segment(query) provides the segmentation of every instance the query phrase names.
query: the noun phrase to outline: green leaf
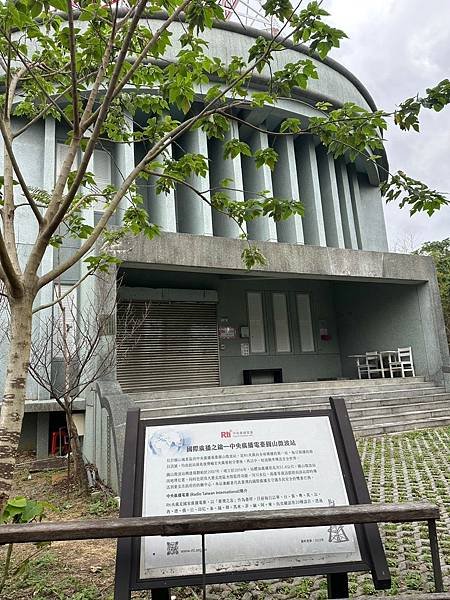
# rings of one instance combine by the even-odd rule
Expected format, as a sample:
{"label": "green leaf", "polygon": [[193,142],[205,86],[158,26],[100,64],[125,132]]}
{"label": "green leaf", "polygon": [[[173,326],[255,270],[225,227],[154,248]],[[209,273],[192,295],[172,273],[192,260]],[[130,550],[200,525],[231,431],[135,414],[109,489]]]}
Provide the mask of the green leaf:
{"label": "green leaf", "polygon": [[299,133],[301,130],[301,122],[299,119],[295,118],[289,118],[285,120],[281,124],[280,128],[280,132],[283,133]]}
{"label": "green leaf", "polygon": [[67,11],[67,4],[66,0],[47,0],[49,5],[55,8],[60,11],[65,12]]}
{"label": "green leaf", "polygon": [[267,260],[258,247],[253,245],[246,248],[242,251],[241,257],[244,264],[248,271],[257,266],[264,266],[267,264]]}
{"label": "green leaf", "polygon": [[25,508],[27,504],[27,499],[24,497],[16,497],[9,500],[8,499],[7,505],[8,507],[21,508]]}
{"label": "green leaf", "polygon": [[254,153],[255,163],[257,168],[261,168],[262,166],[267,165],[272,171],[275,167],[278,159],[278,155],[276,151],[272,148],[266,148],[257,151]]}
{"label": "green leaf", "polygon": [[252,151],[247,143],[243,142],[236,138],[227,141],[224,145],[224,151],[223,153],[224,159],[231,158],[233,159],[240,155],[251,157],[252,155]]}

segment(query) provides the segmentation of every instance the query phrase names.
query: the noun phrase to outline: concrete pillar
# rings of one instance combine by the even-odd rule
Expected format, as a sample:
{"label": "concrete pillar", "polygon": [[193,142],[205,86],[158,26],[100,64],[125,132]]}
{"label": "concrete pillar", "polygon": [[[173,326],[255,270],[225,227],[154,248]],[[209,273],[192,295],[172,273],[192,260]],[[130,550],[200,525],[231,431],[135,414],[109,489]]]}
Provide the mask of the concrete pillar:
{"label": "concrete pillar", "polygon": [[[278,153],[278,161],[274,170],[273,183],[274,196],[281,199],[300,200],[300,195],[295,154],[294,141],[292,136],[279,137],[275,144],[275,149]],[[304,237],[302,219],[301,215],[294,215],[287,220],[278,222],[277,227],[278,241],[295,244],[304,244]]]}
{"label": "concrete pillar", "polygon": [[327,244],[330,247],[344,248],[344,239],[340,209],[338,192],[334,162],[332,155],[328,153],[324,146],[318,146],[316,149],[322,204]]}
{"label": "concrete pillar", "polygon": [[49,452],[49,412],[38,412],[37,415],[36,442],[36,459],[43,459],[48,458]]}
{"label": "concrete pillar", "polygon": [[314,142],[312,136],[301,136],[295,141],[296,155],[296,160],[300,197],[305,207],[305,214],[302,220],[303,224],[304,238],[305,244],[319,246],[327,246],[326,239],[324,222],[322,208],[318,169]]}
{"label": "concrete pillar", "polygon": [[[135,165],[134,148],[134,144],[118,143],[120,144],[116,144],[116,164],[115,168],[116,172],[113,181],[118,188],[133,169]],[[124,212],[130,204],[127,194],[122,200],[117,211],[117,224],[121,224]],[[129,115],[125,115],[125,128],[129,133],[133,132],[133,118]]]}
{"label": "concrete pillar", "polygon": [[[168,194],[157,194],[156,189],[157,177],[150,177],[147,181],[143,181],[143,185],[146,187],[147,207],[149,214],[150,221],[158,225],[163,231],[170,232],[177,232],[176,219],[175,190],[171,189]],[[166,156],[172,156],[172,148],[170,145],[166,150]]]}
{"label": "concrete pillar", "polygon": [[[273,194],[271,171],[268,166],[263,165],[261,168],[257,169],[253,158],[243,157],[242,164],[245,195],[246,199],[258,198],[261,192],[266,191],[271,195]],[[249,239],[261,241],[277,242],[277,230],[276,225],[273,219],[269,217],[261,217],[247,223],[247,228]],[[253,152],[269,147],[267,134],[262,132],[252,130],[249,136],[246,140]]]}
{"label": "concrete pillar", "polygon": [[[178,222],[177,231],[184,233],[213,236],[212,213],[210,206],[193,190],[181,184],[177,186],[176,194],[177,220]],[[176,158],[180,158],[183,154],[188,153],[201,154],[207,157],[208,153],[207,136],[201,129],[195,129],[188,132],[176,141],[177,143],[173,150]],[[209,199],[210,195],[209,190],[209,178],[207,174],[205,177],[193,175],[188,179],[188,183],[196,190],[202,192],[204,196]]]}
{"label": "concrete pillar", "polygon": [[360,217],[362,216],[360,213],[362,207],[358,179],[355,165],[352,163],[347,165],[347,169],[352,208],[358,249],[363,249],[360,228]]}
{"label": "concrete pillar", "polygon": [[341,158],[335,161],[335,167],[339,198],[343,232],[344,236],[345,248],[358,249],[358,243],[356,233],[349,182],[345,160]]}
{"label": "concrete pillar", "polygon": [[[242,173],[241,159],[240,155],[233,159],[224,159],[223,154],[225,142],[231,139],[235,139],[239,137],[239,130],[236,122],[231,122],[230,130],[226,133],[225,140],[211,139],[208,142],[208,153],[210,164],[209,174],[211,191],[212,194],[220,189],[220,182],[225,179],[231,179],[230,190],[223,190],[234,201],[242,200],[244,196],[244,187]],[[238,239],[242,231],[236,222],[222,213],[213,209],[212,215],[214,235],[224,237]],[[246,232],[246,224],[244,223],[243,228]]]}

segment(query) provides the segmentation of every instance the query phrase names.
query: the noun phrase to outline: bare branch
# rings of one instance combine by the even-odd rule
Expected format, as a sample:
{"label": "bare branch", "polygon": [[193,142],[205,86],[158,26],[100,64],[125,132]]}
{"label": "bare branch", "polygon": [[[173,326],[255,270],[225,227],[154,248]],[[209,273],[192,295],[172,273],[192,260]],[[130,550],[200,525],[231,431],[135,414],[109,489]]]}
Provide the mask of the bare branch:
{"label": "bare branch", "polygon": [[89,271],[75,283],[63,294],[59,296],[53,301],[43,305],[41,305],[33,309],[33,314],[35,314],[42,310],[50,308],[66,298],[67,297],[84,282],[87,278],[95,273],[95,270]]}

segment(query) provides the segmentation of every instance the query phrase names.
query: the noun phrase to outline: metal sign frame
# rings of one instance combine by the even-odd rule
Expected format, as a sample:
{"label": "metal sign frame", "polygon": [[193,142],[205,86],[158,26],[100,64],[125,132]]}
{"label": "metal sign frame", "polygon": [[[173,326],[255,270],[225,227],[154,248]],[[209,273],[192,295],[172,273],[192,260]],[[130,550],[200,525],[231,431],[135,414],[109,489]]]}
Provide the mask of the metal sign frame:
{"label": "metal sign frame", "polygon": [[[139,408],[128,411],[126,427],[120,517],[142,516],[142,507],[145,434],[146,427],[227,421],[242,422],[265,419],[306,418],[324,416],[329,418],[335,444],[350,505],[371,503],[370,497],[344,400],[340,398],[330,398],[330,409],[322,410],[302,411],[239,413],[224,413],[194,417],[181,417],[141,420]],[[115,600],[129,600],[131,591],[148,590],[162,590],[166,588],[229,582],[320,575],[338,575],[359,571],[371,571],[375,589],[388,589],[392,583],[377,524],[355,525],[361,561],[235,571],[160,578],[140,578],[140,566],[141,538],[119,539],[117,548]]]}

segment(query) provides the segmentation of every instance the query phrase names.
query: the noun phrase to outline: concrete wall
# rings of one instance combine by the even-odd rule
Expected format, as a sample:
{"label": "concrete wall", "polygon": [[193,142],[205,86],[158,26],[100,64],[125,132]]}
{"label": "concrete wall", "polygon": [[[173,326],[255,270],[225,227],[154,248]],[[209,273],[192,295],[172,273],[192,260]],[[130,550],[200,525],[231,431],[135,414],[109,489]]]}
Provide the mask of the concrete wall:
{"label": "concrete wall", "polygon": [[353,377],[357,375],[354,359],[347,356],[375,350],[395,350],[399,347],[412,347],[415,367],[418,375],[433,376],[433,368],[429,369],[428,353],[425,341],[425,331],[430,328],[430,313],[423,315],[420,307],[419,290],[426,287],[426,284],[416,285],[375,284],[369,285],[361,283],[334,283],[333,290],[342,359],[342,371],[344,376]]}
{"label": "concrete wall", "polygon": [[[314,380],[320,378],[335,378],[341,375],[338,338],[330,282],[318,281],[304,281],[266,280],[262,281],[248,280],[240,281],[222,280],[218,287],[219,302],[218,307],[218,321],[227,318],[230,325],[237,328],[248,325],[247,300],[247,292],[254,291],[263,292],[264,315],[266,338],[266,353],[241,356],[241,343],[249,339],[220,340],[221,381],[222,385],[239,385],[243,383],[242,369],[273,368],[283,368],[283,381],[288,382]],[[275,338],[271,299],[271,292],[284,292],[287,296],[291,349],[291,353],[277,353],[275,347]],[[310,295],[311,308],[315,347],[314,352],[302,352],[300,345],[299,326],[296,307],[296,292],[302,292]],[[319,333],[319,322],[326,322],[331,338],[328,342],[321,340]]]}
{"label": "concrete wall", "polygon": [[[195,300],[194,290],[214,290],[218,296],[217,315],[219,325],[224,320],[238,330],[242,326],[248,326],[247,292],[254,291],[262,292],[264,297],[264,315],[267,351],[263,354],[251,354],[247,356],[241,356],[241,343],[248,343],[248,339],[241,338],[220,340],[220,368],[222,385],[239,385],[243,383],[242,369],[272,368],[283,367],[283,378],[286,382],[340,377],[341,373],[339,343],[333,305],[332,283],[325,281],[297,280],[258,280],[248,277],[238,277],[234,278],[202,273],[179,273],[131,269],[123,269],[123,286],[130,286],[120,296],[134,297],[133,288],[163,288],[182,289],[185,300]],[[291,348],[291,353],[277,353],[275,349],[275,339],[271,300],[270,296],[272,292],[283,292],[287,294]],[[296,305],[296,292],[308,293],[310,297],[315,347],[314,352],[302,352],[300,346],[299,328]],[[331,339],[327,341],[321,340],[319,333],[321,323],[326,323]]]}
{"label": "concrete wall", "polygon": [[[343,358],[343,376],[354,375],[353,361],[345,359],[347,355],[374,349],[393,349],[412,345],[419,374],[442,381],[442,368],[450,363],[434,266],[430,258],[417,256],[290,244],[258,243],[268,263],[246,274],[240,255],[245,244],[236,240],[167,234],[159,239],[138,244],[125,240],[118,255],[128,261],[124,264],[136,273],[134,285],[157,287],[179,286],[188,289],[195,280],[196,289],[217,289],[219,294],[219,317],[233,318],[233,326],[246,325],[241,320],[246,317],[245,290],[274,291],[307,291],[310,285],[316,333],[319,320],[329,321],[333,343],[327,342],[324,349],[319,349],[320,361],[294,358],[284,355],[287,377],[301,379],[339,376],[341,372],[338,362],[325,363],[322,354],[340,354]],[[238,380],[237,369],[242,363],[237,342],[225,342],[222,363],[225,382]],[[263,367],[269,363],[270,354],[254,356],[248,360],[250,367]],[[338,331],[334,333],[334,309],[338,316]],[[340,341],[334,350],[334,340]]]}
{"label": "concrete wall", "polygon": [[[150,289],[179,290],[177,298],[193,302],[200,291],[209,290],[210,295],[215,293],[218,299],[217,312],[218,325],[225,323],[238,331],[236,339],[220,339],[221,385],[239,385],[243,383],[242,370],[247,369],[282,368],[284,381],[289,382],[342,377],[357,377],[355,359],[348,356],[374,350],[395,350],[399,347],[411,346],[417,374],[441,381],[442,374],[438,373],[447,360],[445,350],[441,350],[435,315],[439,312],[431,310],[432,296],[430,283],[417,284],[383,283],[379,281],[365,282],[342,282],[306,279],[256,278],[249,276],[236,276],[202,273],[177,272],[136,269],[124,269],[123,285],[127,286],[121,294],[128,298],[139,297],[147,290],[150,298]],[[240,327],[248,327],[247,292],[261,292],[263,301],[266,352],[241,356],[241,344],[250,341],[239,336]],[[272,296],[273,292],[284,292],[287,298],[291,352],[276,353],[274,319],[272,312]],[[309,294],[315,347],[313,352],[301,352],[296,296],[298,292]],[[326,329],[330,339],[322,339],[320,329]]]}

